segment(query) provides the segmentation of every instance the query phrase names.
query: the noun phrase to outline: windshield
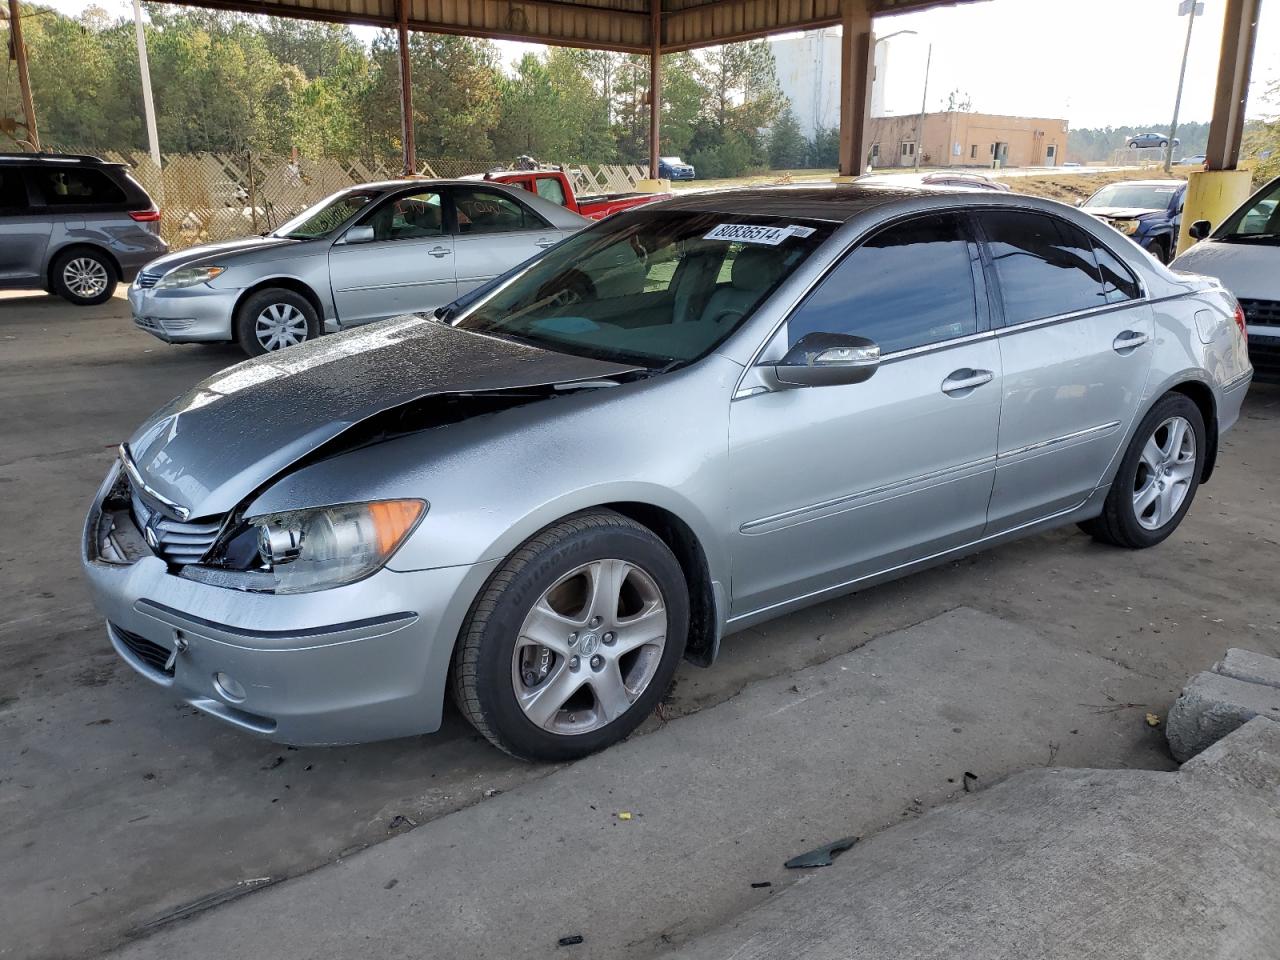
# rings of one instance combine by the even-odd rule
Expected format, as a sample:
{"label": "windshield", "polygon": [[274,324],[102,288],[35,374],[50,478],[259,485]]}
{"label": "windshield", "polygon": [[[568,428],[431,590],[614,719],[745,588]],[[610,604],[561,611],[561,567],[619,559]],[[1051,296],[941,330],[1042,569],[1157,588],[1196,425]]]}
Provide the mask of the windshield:
{"label": "windshield", "polygon": [[376,191],[350,191],[334,195],[309,208],[277,229],[274,236],[292,239],[318,239],[331,233],[379,195]]}
{"label": "windshield", "polygon": [[1161,185],[1114,184],[1104,187],[1084,204],[1085,207],[1127,207],[1154,210],[1166,210],[1179,187],[1172,183],[1166,186]]}
{"label": "windshield", "polygon": [[653,367],[691,361],[708,353],[741,325],[774,289],[830,235],[831,224],[767,217],[681,211],[641,211],[616,216],[559,244],[474,303],[453,323],[464,329],[508,337],[558,351]]}
{"label": "windshield", "polygon": [[1280,178],[1267,186],[1254,198],[1230,216],[1214,234],[1214,239],[1237,240],[1272,240],[1280,238]]}

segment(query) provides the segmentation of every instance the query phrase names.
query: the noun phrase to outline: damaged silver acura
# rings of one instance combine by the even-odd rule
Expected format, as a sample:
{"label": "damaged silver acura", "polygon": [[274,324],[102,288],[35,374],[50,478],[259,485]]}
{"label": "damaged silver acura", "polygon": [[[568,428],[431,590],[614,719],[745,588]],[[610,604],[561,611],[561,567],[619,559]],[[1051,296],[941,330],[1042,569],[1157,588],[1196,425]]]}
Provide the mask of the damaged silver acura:
{"label": "damaged silver acura", "polygon": [[161,409],[124,444],[94,500],[84,529],[84,568],[116,651],[139,673],[201,710],[247,730],[295,744],[358,742],[437,730],[447,689],[482,735],[517,757],[564,760],[604,747],[631,732],[667,690],[681,657],[709,664],[723,633],[1028,532],[1079,521],[1097,539],[1131,548],[1153,546],[1175,530],[1212,467],[1220,433],[1234,423],[1251,374],[1237,305],[1214,281],[1173,274],[1092,218],[1051,201],[865,186],[706,193],[608,218],[434,315],[394,319],[230,367]]}

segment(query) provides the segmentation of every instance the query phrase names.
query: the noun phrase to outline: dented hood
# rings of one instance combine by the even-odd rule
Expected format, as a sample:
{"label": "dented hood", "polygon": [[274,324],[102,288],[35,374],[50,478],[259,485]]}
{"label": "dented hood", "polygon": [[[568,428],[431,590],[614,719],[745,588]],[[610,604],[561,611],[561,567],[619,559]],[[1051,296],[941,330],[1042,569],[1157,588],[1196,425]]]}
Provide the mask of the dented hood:
{"label": "dented hood", "polygon": [[425,397],[544,386],[618,376],[638,368],[550,351],[458,329],[418,317],[404,317],[247,361],[215,374],[153,415],[128,441],[129,452],[144,484],[155,498],[175,505],[192,519],[225,513],[270,479],[323,444],[374,415]]}

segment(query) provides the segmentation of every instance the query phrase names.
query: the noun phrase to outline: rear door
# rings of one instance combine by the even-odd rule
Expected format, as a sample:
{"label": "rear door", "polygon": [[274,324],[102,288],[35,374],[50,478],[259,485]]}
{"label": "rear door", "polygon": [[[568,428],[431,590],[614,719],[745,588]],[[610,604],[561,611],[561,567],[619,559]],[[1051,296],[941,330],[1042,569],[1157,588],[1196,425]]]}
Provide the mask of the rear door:
{"label": "rear door", "polygon": [[52,221],[46,208],[32,204],[23,167],[6,164],[0,166],[0,285],[17,286],[28,282],[34,287],[42,287],[45,282],[43,271],[52,225]]}
{"label": "rear door", "polygon": [[450,188],[447,192],[450,197],[456,256],[458,293],[464,294],[490,279],[531,258],[562,239],[562,235],[530,208],[505,192],[479,186]]}
{"label": "rear door", "polygon": [[1100,483],[1136,413],[1150,367],[1153,350],[1154,322],[1151,308],[1142,297],[1137,280],[1119,260],[1076,225],[1047,214],[992,209],[976,215],[985,239],[986,258],[998,320],[997,338],[1004,376],[995,483],[989,514],[989,534],[998,532],[1079,506]]}
{"label": "rear door", "polygon": [[[399,194],[380,201],[356,221],[330,248],[329,259],[331,286],[340,325],[344,327],[363,324],[405,313],[429,311],[452,301],[457,295],[453,238],[446,232],[442,196],[438,189]],[[356,227],[373,227],[374,239],[364,242],[350,242],[346,239]]]}

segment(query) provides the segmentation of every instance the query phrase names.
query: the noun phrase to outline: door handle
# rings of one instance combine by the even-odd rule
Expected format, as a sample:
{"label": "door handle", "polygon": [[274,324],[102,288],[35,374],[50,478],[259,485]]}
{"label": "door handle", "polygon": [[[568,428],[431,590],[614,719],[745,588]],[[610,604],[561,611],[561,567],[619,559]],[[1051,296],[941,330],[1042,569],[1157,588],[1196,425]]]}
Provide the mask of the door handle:
{"label": "door handle", "polygon": [[1139,331],[1127,330],[1117,335],[1112,344],[1113,349],[1119,353],[1129,352],[1146,343],[1149,339],[1148,335]]}
{"label": "door handle", "polygon": [[554,239],[546,238],[542,238],[535,241],[535,245],[542,249],[546,249],[558,242]]}
{"label": "door handle", "polygon": [[441,258],[447,256],[452,252],[449,249],[442,246],[437,246],[428,251],[429,255],[437,258]]}
{"label": "door handle", "polygon": [[942,392],[950,394],[968,391],[990,382],[994,378],[994,374],[987,370],[962,369],[954,372],[943,381],[941,387]]}

